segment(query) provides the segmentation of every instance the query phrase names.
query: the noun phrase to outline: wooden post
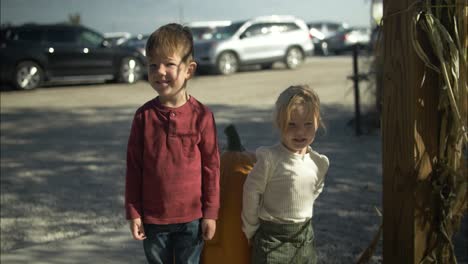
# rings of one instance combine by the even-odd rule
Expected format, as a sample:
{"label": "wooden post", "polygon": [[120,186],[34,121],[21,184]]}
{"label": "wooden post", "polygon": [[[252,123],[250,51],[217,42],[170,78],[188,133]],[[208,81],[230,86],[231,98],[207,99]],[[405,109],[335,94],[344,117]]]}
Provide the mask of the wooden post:
{"label": "wooden post", "polygon": [[439,80],[432,71],[425,69],[424,65],[415,52],[411,43],[411,21],[412,12],[404,12],[418,0],[384,0],[383,53],[383,103],[382,112],[383,188],[383,256],[384,264],[406,263],[419,264],[431,242],[431,237],[433,210],[431,200],[431,186],[428,179],[432,170],[432,162],[437,155],[438,145],[438,128],[437,107],[439,92]]}

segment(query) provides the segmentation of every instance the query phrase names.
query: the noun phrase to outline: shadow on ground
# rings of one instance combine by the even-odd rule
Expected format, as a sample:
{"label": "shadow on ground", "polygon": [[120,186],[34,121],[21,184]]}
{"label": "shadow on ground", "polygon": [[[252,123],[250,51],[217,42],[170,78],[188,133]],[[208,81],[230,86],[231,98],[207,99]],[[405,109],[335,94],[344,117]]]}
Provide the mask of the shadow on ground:
{"label": "shadow on ground", "polygon": [[[39,109],[1,109],[1,251],[5,252],[51,241],[62,241],[87,234],[115,230],[124,224],[123,196],[125,173],[125,155],[127,139],[134,111],[131,107],[113,108],[79,108],[69,112]],[[319,136],[312,147],[329,157],[331,164],[324,191],[315,204],[314,221],[317,249],[322,263],[352,263],[369,243],[377,230],[381,220],[374,209],[381,208],[381,154],[379,130],[359,137],[354,137],[354,130],[346,125],[353,115],[349,110],[337,105],[325,105],[323,109],[323,116],[326,121],[327,131]],[[222,130],[229,124],[235,124],[246,148],[251,151],[262,145],[275,144],[277,136],[271,124],[271,110],[263,108],[235,107],[224,105],[210,105],[217,121],[220,150],[227,144]],[[373,263],[380,262],[382,252],[379,246]]]}

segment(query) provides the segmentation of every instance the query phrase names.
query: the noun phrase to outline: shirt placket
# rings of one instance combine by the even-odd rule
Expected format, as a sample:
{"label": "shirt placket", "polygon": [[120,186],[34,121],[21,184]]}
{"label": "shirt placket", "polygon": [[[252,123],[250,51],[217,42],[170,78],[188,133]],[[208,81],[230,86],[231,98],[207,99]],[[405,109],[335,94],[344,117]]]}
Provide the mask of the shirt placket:
{"label": "shirt placket", "polygon": [[168,117],[169,123],[169,129],[168,134],[173,137],[176,136],[177,132],[177,113],[174,111],[170,111],[169,114],[169,119]]}

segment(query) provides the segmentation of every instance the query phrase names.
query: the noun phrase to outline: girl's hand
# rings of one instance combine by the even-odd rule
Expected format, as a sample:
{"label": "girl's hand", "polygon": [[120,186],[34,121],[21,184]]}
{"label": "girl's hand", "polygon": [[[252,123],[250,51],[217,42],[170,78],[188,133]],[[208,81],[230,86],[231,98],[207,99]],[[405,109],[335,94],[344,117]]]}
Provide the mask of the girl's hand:
{"label": "girl's hand", "polygon": [[146,237],[142,221],[141,222],[141,218],[137,218],[129,221],[130,227],[131,232],[134,239],[137,240],[142,240],[146,239]]}
{"label": "girl's hand", "polygon": [[211,240],[214,236],[216,229],[216,220],[210,219],[202,219],[202,235],[204,240]]}

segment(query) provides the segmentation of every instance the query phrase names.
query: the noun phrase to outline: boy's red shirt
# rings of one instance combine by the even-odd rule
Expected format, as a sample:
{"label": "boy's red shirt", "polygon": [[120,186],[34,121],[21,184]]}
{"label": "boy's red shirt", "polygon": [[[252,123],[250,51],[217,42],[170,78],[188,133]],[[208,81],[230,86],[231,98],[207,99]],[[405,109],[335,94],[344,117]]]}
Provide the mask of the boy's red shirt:
{"label": "boy's red shirt", "polygon": [[183,106],[176,108],[165,107],[156,98],[148,102],[138,109],[135,114],[128,142],[125,199],[126,219],[142,218],[144,223],[163,224],[185,223],[200,218],[217,219],[219,207],[219,155],[216,128],[213,114],[209,109],[191,96]]}

